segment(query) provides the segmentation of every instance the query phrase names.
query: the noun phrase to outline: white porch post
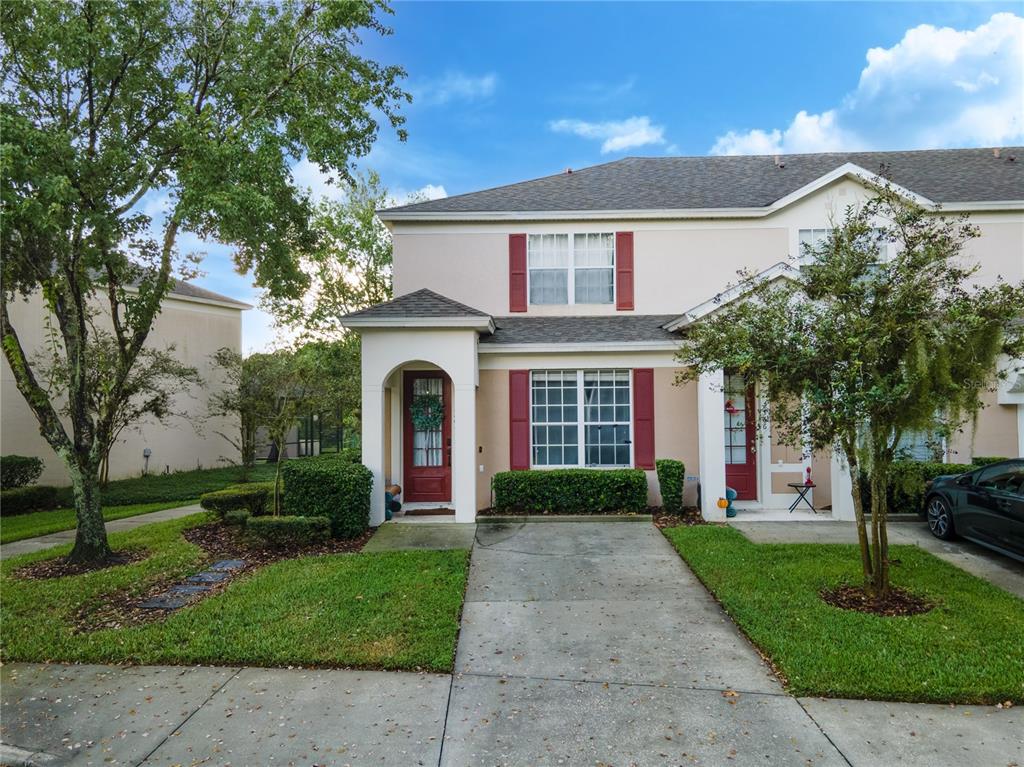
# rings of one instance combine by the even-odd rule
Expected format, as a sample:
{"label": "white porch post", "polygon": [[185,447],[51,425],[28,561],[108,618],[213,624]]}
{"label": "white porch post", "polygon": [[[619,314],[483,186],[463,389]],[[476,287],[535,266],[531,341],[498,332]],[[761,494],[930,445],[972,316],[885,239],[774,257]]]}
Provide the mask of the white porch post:
{"label": "white porch post", "polygon": [[[370,509],[370,525],[376,527],[385,522],[384,495],[384,404],[383,387],[379,384],[364,384],[362,391],[362,462],[372,472],[373,478]],[[368,380],[364,369],[364,381]]]}
{"label": "white porch post", "polygon": [[725,511],[717,506],[718,499],[725,497],[725,470],[723,372],[718,370],[699,376],[697,393],[699,458],[699,468],[701,488],[701,513],[706,520],[725,520]]}
{"label": "white porch post", "polygon": [[476,424],[476,385],[472,382],[453,382],[453,391],[454,397],[452,419],[452,490],[456,522],[474,522],[476,517],[476,478],[475,474],[477,445]]}
{"label": "white porch post", "polygon": [[852,495],[852,481],[848,463],[842,455],[834,450],[831,457],[830,473],[832,500],[832,517],[838,520],[853,521],[855,517]]}

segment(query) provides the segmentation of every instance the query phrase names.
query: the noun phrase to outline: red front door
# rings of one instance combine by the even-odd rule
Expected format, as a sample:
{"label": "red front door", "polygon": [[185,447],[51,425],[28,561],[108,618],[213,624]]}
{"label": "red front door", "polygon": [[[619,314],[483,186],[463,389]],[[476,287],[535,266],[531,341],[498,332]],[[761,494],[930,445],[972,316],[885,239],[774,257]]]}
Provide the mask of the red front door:
{"label": "red front door", "polygon": [[403,497],[406,502],[451,502],[451,381],[443,371],[405,371],[404,376],[403,419],[403,452],[404,458]]}
{"label": "red front door", "polygon": [[743,376],[729,373],[724,375],[725,441],[726,484],[737,492],[737,500],[757,500],[756,426],[754,388],[752,384],[748,385]]}

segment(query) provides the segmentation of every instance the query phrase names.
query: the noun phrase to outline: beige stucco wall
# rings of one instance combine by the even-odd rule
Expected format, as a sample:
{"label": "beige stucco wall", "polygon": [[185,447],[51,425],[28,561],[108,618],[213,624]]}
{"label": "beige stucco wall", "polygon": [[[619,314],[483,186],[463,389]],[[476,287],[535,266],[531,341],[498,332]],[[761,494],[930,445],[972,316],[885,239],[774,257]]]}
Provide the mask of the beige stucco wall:
{"label": "beige stucco wall", "polygon": [[[167,466],[173,471],[222,465],[222,457],[238,461],[237,452],[217,432],[236,434],[237,428],[229,418],[206,418],[209,396],[222,385],[210,356],[223,346],[241,352],[241,311],[216,305],[167,298],[146,344],[159,349],[174,343],[177,357],[184,363],[195,366],[206,383],[206,388],[196,389],[179,399],[175,409],[188,416],[169,419],[166,425],[143,421],[140,427],[126,429],[111,454],[111,479],[140,475],[144,469],[143,448],[152,449],[149,465],[150,472],[163,472]],[[38,423],[17,388],[7,360],[0,361],[0,452],[42,457],[46,463],[40,483],[62,485],[69,482],[62,464],[39,433]],[[32,296],[26,301],[16,300],[9,304],[11,321],[31,359],[46,342],[46,313],[40,297]]]}
{"label": "beige stucco wall", "polygon": [[978,414],[976,428],[969,423],[949,440],[948,461],[956,463],[970,463],[974,456],[984,456],[1017,457],[1019,451],[1017,405],[996,405],[997,394],[993,391],[985,391],[982,397],[985,406]]}
{"label": "beige stucco wall", "polygon": [[[508,369],[481,369],[477,397],[477,508],[482,509],[491,506],[490,485],[495,473],[508,470],[510,466]],[[655,453],[657,458],[675,458],[685,462],[687,476],[696,476],[698,467],[697,402],[696,384],[690,383],[680,387],[674,385],[676,368],[655,368],[654,388],[655,404]],[[656,505],[662,503],[655,471],[648,471],[649,501]],[[696,486],[691,482],[684,490],[684,501],[691,505],[696,503]]]}

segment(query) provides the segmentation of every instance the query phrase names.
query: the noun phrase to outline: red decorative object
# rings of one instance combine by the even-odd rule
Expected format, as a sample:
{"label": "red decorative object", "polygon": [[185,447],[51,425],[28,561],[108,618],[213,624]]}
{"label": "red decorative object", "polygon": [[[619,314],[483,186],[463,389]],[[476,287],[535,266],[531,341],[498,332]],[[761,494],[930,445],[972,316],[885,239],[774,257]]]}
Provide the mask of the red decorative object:
{"label": "red decorative object", "polygon": [[725,411],[731,415],[739,412],[737,408],[734,405],[731,399],[727,399],[725,403]]}
{"label": "red decorative object", "polygon": [[808,466],[806,469],[806,473],[805,486],[814,486],[812,479],[811,472],[811,468]]}

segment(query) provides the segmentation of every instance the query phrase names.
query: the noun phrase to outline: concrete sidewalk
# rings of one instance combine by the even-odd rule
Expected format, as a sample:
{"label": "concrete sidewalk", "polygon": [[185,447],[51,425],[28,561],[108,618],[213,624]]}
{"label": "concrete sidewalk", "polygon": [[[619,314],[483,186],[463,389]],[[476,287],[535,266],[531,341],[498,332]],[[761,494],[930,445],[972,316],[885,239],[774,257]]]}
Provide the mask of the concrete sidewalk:
{"label": "concrete sidewalk", "polygon": [[[454,675],[335,670],[78,666],[11,663],[1,668],[0,763],[91,765],[442,765],[446,767],[544,765],[829,765],[863,767],[896,763],[910,767],[1024,764],[1024,709],[791,698],[751,646],[656,529],[643,523],[481,524],[477,529]],[[417,542],[404,537],[391,543],[405,548]]]}
{"label": "concrete sidewalk", "polygon": [[[910,521],[890,522],[888,526],[889,542],[894,545],[915,545],[1019,597],[1024,598],[1024,564],[966,540],[942,541],[931,534],[925,521]],[[729,521],[730,525],[741,531],[747,538],[756,543],[857,543],[855,523],[833,521],[826,524],[806,525],[783,522],[739,522]]]}
{"label": "concrete sidewalk", "polygon": [[[176,519],[198,513],[206,513],[198,504],[193,504],[110,521],[104,524],[108,533],[131,530],[143,525]],[[74,543],[76,531],[72,529],[0,545],[0,558],[8,558],[49,548],[63,544]]]}

